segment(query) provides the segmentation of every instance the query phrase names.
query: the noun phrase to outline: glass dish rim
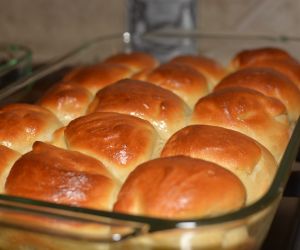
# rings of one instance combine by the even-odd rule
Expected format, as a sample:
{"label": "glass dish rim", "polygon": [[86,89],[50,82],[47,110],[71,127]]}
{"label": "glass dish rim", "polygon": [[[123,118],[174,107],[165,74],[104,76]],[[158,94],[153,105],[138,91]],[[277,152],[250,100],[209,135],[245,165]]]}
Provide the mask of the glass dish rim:
{"label": "glass dish rim", "polygon": [[[94,215],[130,222],[144,223],[150,226],[150,232],[179,228],[191,229],[203,226],[213,225],[230,222],[246,218],[266,208],[281,195],[289,175],[286,171],[290,172],[300,144],[300,118],[295,126],[286,150],[279,165],[274,179],[267,193],[257,201],[236,211],[222,215],[208,218],[171,219],[125,214],[107,211],[96,210],[84,208],[74,207],[29,199],[10,196],[1,194],[0,197],[0,208],[1,206],[1,201],[6,202],[11,202],[17,204],[25,204],[47,209],[50,208],[57,210],[73,212],[80,214]],[[39,79],[58,68],[64,62],[96,43],[108,41],[111,39],[122,39],[125,45],[130,43],[130,34],[126,32],[122,34],[118,33],[99,37],[81,45],[61,56],[50,61],[48,65],[39,69],[38,71],[27,77],[21,79],[5,89],[0,94],[0,99],[4,98],[24,87]],[[288,41],[294,41],[299,42],[300,38],[293,37],[250,35],[211,34],[206,34],[198,32],[166,33],[166,32],[161,33],[147,34],[144,39],[154,39],[158,37],[164,37],[185,38],[190,37],[196,39],[212,38],[233,39],[258,39],[283,42]],[[56,214],[63,218],[64,214]]]}
{"label": "glass dish rim", "polygon": [[[0,43],[0,51],[3,51],[9,53],[13,53],[13,55],[5,64],[1,65],[0,66],[0,75],[4,74],[8,72],[16,67],[23,62],[27,60],[31,60],[33,54],[30,48],[26,46],[18,44],[10,43]],[[15,56],[15,52],[20,52],[22,53],[18,56]]]}

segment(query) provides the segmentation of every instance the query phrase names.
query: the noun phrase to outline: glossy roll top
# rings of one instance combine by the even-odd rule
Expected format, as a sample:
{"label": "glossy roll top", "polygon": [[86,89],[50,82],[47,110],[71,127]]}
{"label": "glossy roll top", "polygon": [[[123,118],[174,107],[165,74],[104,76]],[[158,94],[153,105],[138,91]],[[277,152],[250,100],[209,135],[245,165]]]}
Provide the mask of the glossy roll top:
{"label": "glossy roll top", "polygon": [[232,59],[231,64],[231,71],[236,70],[240,68],[247,67],[259,67],[270,68],[275,70],[285,75],[300,89],[300,65],[298,61],[287,52],[282,49],[278,48],[257,48],[259,49],[246,50],[239,53]]}
{"label": "glossy roll top", "polygon": [[162,157],[166,157],[179,155],[183,155],[204,160],[209,161],[224,167],[238,176],[245,186],[247,191],[247,204],[252,203],[260,198],[268,189],[275,175],[277,163],[274,158],[268,150],[256,141],[238,132],[220,127],[203,125],[192,125],[184,128],[175,133],[167,142],[164,147],[161,154]]}
{"label": "glossy roll top", "polygon": [[285,75],[300,89],[300,65],[297,61],[289,59],[280,59],[274,60],[270,59],[270,60],[259,61],[251,66],[270,68],[279,72]]}
{"label": "glossy roll top", "polygon": [[239,209],[244,205],[246,197],[245,188],[238,178],[229,171],[213,163],[183,156],[177,156],[173,157],[156,159],[139,165],[129,176],[123,185],[119,193],[117,201],[114,206],[114,211],[139,215],[144,215],[158,217],[182,219],[184,218],[209,217],[225,213]]}
{"label": "glossy roll top", "polygon": [[190,67],[183,64],[173,63],[168,63],[160,66],[152,70],[148,70],[133,76],[134,79],[147,81],[166,89],[169,90],[180,97],[192,108],[198,99],[203,96],[207,94],[209,89],[207,81],[205,77],[200,73],[196,70]]}
{"label": "glossy roll top", "polygon": [[293,59],[291,55],[286,51],[282,49],[274,47],[264,47],[262,48],[248,49],[240,51],[240,52],[235,55],[231,62],[231,68],[234,70],[243,67],[254,65],[259,62],[264,61],[274,60],[289,59]]}
{"label": "glossy roll top", "polygon": [[25,104],[12,104],[4,106],[0,110],[0,144],[22,153],[30,151],[33,143],[38,140],[42,141],[46,141],[51,140],[52,134],[55,130],[62,126],[62,125],[53,113],[42,107],[37,105]]}
{"label": "glossy roll top", "polygon": [[40,142],[36,142],[31,152],[25,154],[15,162],[7,178],[5,186],[6,194],[52,202],[92,208],[110,210],[119,188],[119,185],[109,173],[101,162],[91,157],[78,152],[65,150]]}
{"label": "glossy roll top", "polygon": [[104,63],[116,64],[123,65],[130,68],[135,73],[146,69],[150,69],[156,67],[159,63],[155,57],[154,57],[150,54],[143,52],[137,51],[133,51],[135,52],[127,53],[120,53],[113,55],[109,57],[104,60]]}
{"label": "glossy roll top", "polygon": [[55,114],[62,123],[66,125],[72,120],[76,118],[85,114],[89,104],[92,100],[92,96],[90,92],[82,86],[74,84],[68,83],[60,83],[55,85],[39,100],[38,104],[46,108]]}
{"label": "glossy roll top", "polygon": [[113,84],[99,91],[90,106],[88,111],[89,113],[96,112],[114,112],[128,114],[147,120],[156,128],[162,138],[165,139],[169,137],[174,132],[186,125],[189,110],[185,103],[178,96],[163,88],[147,82],[135,80],[124,79]]}
{"label": "glossy roll top", "polygon": [[287,112],[285,107],[280,101],[262,94],[254,90],[237,87],[235,88],[228,88],[217,91],[203,98],[201,98],[195,106],[192,118],[192,124],[198,124],[218,126],[234,130],[242,133],[256,140],[266,147],[273,155],[278,162],[284,152],[290,136],[290,125],[288,121]]}
{"label": "glossy roll top", "polygon": [[226,75],[226,71],[222,66],[220,63],[213,59],[199,55],[181,55],[172,59],[171,62],[183,64],[193,68],[205,76],[208,82],[209,86],[210,90],[211,89]]}
{"label": "glossy roll top", "polygon": [[235,87],[240,87],[249,88],[260,92],[267,96],[273,97],[279,100],[286,106],[290,121],[292,122],[296,122],[300,114],[300,91],[293,82],[284,75],[270,68],[265,68],[249,67],[237,71],[229,75],[223,79],[221,81],[215,88],[215,91],[226,88]]}
{"label": "glossy roll top", "polygon": [[63,81],[72,83],[73,84],[77,84],[83,87],[93,94],[96,94],[96,92],[104,87],[117,81],[128,77],[132,75],[132,70],[124,65],[114,64],[100,63],[98,64],[81,66],[74,69],[64,76]]}
{"label": "glossy roll top", "polygon": [[155,151],[159,140],[157,132],[149,122],[136,117],[124,114],[105,112],[96,112],[76,119],[69,124],[64,131],[66,143],[69,149],[78,151],[94,157],[104,163],[117,178],[124,181],[127,176],[137,165],[154,157]]}
{"label": "glossy roll top", "polygon": [[0,145],[0,193],[4,193],[4,188],[6,180],[7,177],[11,169],[11,168],[15,162],[21,155],[20,153],[2,145]]}

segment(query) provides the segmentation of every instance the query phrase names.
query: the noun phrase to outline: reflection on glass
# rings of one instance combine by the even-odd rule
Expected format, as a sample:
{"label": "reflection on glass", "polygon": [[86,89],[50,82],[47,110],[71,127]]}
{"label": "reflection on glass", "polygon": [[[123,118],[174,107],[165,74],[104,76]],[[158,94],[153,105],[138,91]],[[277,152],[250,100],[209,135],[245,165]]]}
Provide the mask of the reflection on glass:
{"label": "reflection on glass", "polygon": [[196,12],[197,8],[195,0],[128,0],[128,9],[129,25],[128,30],[132,35],[133,49],[145,51],[154,54],[162,61],[167,60],[171,57],[179,54],[188,53],[195,53],[195,45],[192,40],[188,38],[184,40],[180,39],[180,43],[177,39],[172,40],[169,38],[164,42],[163,40],[147,42],[141,40],[141,35],[151,32],[168,31],[181,31],[194,30],[196,27]]}

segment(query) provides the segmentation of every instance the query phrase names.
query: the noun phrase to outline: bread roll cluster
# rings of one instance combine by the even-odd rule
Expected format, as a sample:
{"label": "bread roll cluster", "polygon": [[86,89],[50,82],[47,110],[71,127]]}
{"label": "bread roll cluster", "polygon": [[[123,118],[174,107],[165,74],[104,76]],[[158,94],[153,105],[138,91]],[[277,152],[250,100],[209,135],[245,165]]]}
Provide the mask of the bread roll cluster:
{"label": "bread roll cluster", "polygon": [[285,51],[277,48],[261,48],[241,52],[235,55],[227,69],[211,58],[195,55],[181,55],[161,65],[154,57],[142,52],[116,54],[96,64],[80,66],[67,73],[61,81],[48,90],[36,104],[12,104],[0,109],[0,151],[1,157],[0,176],[2,191],[7,194],[52,202],[139,215],[167,218],[189,218],[210,217],[234,211],[254,202],[266,193],[276,173],[277,166],[283,154],[300,111],[300,92],[296,72],[300,64]]}

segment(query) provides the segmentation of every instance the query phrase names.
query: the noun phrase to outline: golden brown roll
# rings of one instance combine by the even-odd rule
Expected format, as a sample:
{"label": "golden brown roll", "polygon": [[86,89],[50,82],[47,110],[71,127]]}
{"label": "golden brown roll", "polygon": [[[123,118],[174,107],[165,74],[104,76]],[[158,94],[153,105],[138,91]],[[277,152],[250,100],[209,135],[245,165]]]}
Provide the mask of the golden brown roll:
{"label": "golden brown roll", "polygon": [[65,129],[67,127],[61,127],[59,128],[53,132],[52,137],[50,141],[44,141],[47,143],[55,146],[60,148],[67,149],[67,147],[65,139],[65,133],[64,135]]}
{"label": "golden brown roll", "polygon": [[161,154],[162,157],[166,157],[179,155],[183,155],[201,159],[212,162],[226,168],[238,176],[245,186],[247,193],[247,204],[252,203],[260,198],[268,189],[275,175],[277,163],[269,151],[259,143],[249,137],[238,132],[220,127],[203,125],[192,125],[184,128],[175,133],[168,141],[164,147]]}
{"label": "golden brown roll", "polygon": [[286,58],[286,59],[267,60],[259,61],[255,63],[251,64],[251,66],[260,67],[270,68],[275,70],[285,75],[300,89],[300,64],[295,60],[290,59]]}
{"label": "golden brown roll", "polygon": [[163,139],[167,138],[176,131],[186,125],[188,115],[190,111],[186,105],[178,96],[167,90],[153,84],[147,82],[134,80],[125,79],[106,87],[98,92],[95,98],[89,107],[88,111],[89,113],[96,112],[115,112],[129,114],[149,121],[157,130]]}
{"label": "golden brown roll", "polygon": [[273,155],[278,162],[284,152],[290,136],[290,125],[288,121],[287,112],[285,106],[278,100],[274,98],[266,96],[255,90],[237,87],[233,88],[223,89],[215,92],[199,100],[196,105],[192,117],[192,124],[198,124],[218,126],[234,130],[242,133],[256,140],[266,147]]}
{"label": "golden brown roll", "polygon": [[134,51],[135,52],[127,53],[119,53],[111,56],[104,60],[104,63],[120,64],[128,67],[134,72],[138,72],[149,68],[153,68],[157,66],[159,63],[153,55],[144,52]]}
{"label": "golden brown roll", "polygon": [[125,66],[112,64],[100,63],[100,64],[78,67],[66,74],[63,81],[67,82],[71,82],[74,84],[78,84],[85,88],[93,94],[94,94],[99,90],[108,85],[117,81],[128,77],[132,75],[132,70]]}
{"label": "golden brown roll", "polygon": [[134,168],[139,164],[152,158],[154,153],[154,149],[158,142],[158,134],[152,125],[147,121],[130,115],[106,112],[96,112],[85,116],[81,117],[71,122],[65,129],[65,138],[69,149],[85,153],[103,162],[117,178],[123,181]]}
{"label": "golden brown roll", "polygon": [[244,50],[235,55],[231,62],[231,70],[235,70],[239,68],[251,65],[256,65],[257,62],[268,60],[288,59],[292,59],[292,57],[289,53],[284,50],[280,48],[270,47],[262,47],[264,48],[260,48]]}
{"label": "golden brown roll", "polygon": [[114,206],[114,211],[119,212],[140,215],[178,219],[200,217],[208,217],[222,214],[239,209],[244,205],[246,197],[245,188],[239,179],[229,171],[213,163],[184,156],[173,156],[175,157],[159,158],[146,162],[138,166],[129,176],[123,185],[119,193],[117,201]]}
{"label": "golden brown roll", "polygon": [[263,68],[249,67],[237,71],[227,76],[215,87],[215,91],[226,88],[235,87],[243,87],[253,89],[262,93],[265,95],[279,99],[286,107],[291,122],[296,122],[300,114],[300,91],[293,82],[289,80],[286,76],[270,68]]}
{"label": "golden brown roll", "polygon": [[11,168],[16,160],[22,155],[18,153],[18,152],[11,149],[2,145],[0,145],[0,193],[4,193],[4,188],[5,182]]}
{"label": "golden brown roll", "polygon": [[92,95],[88,90],[81,86],[70,83],[65,82],[57,84],[52,88],[39,100],[38,104],[48,109],[55,114],[64,125],[66,125],[72,120],[76,118],[85,114],[88,106],[92,99]]}
{"label": "golden brown roll", "polygon": [[43,141],[49,141],[52,137],[52,133],[62,125],[56,117],[56,116],[46,109],[37,105],[23,104],[12,104],[5,106],[0,109],[0,144],[22,153],[30,151],[34,142],[38,140]]}
{"label": "golden brown roll", "polygon": [[13,166],[7,178],[5,186],[6,194],[52,202],[92,208],[108,210],[112,208],[116,193],[118,192],[118,183],[114,180],[101,162],[93,158],[78,152],[61,149],[54,146],[39,142],[36,142],[33,147],[33,150],[27,153],[17,160]]}
{"label": "golden brown roll", "polygon": [[175,63],[168,63],[160,66],[151,71],[147,70],[137,74],[132,78],[135,79],[147,81],[169,90],[176,94],[180,97],[192,108],[199,98],[207,94],[209,89],[207,81],[205,77],[200,73],[196,70],[190,67],[183,64]]}
{"label": "golden brown roll", "polygon": [[210,90],[212,90],[215,85],[225,76],[226,72],[222,65],[213,59],[198,55],[182,55],[174,58],[170,61],[173,62],[187,65],[193,68],[205,76],[208,81]]}

